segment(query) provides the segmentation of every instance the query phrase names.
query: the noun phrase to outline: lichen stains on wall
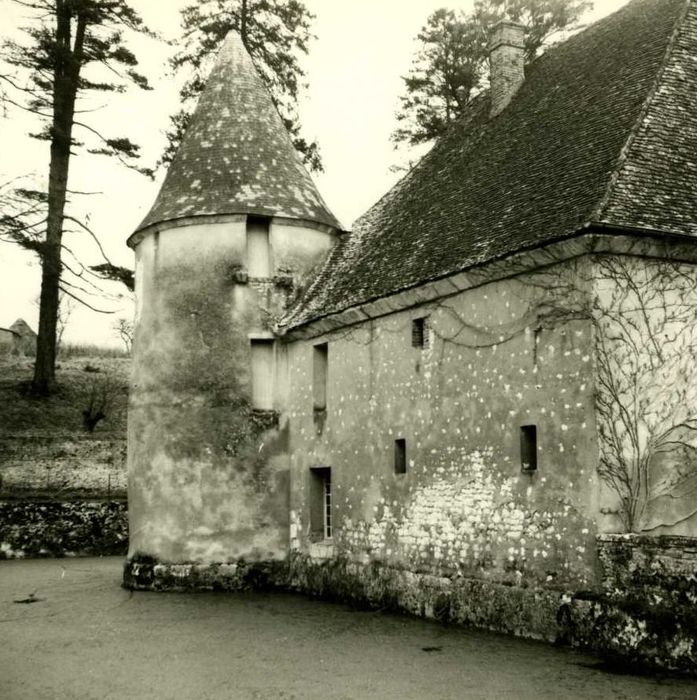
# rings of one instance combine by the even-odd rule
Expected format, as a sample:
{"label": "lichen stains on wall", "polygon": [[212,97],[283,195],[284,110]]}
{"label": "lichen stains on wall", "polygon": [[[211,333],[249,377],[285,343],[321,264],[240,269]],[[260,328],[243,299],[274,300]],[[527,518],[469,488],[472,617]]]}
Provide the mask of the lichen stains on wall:
{"label": "lichen stains on wall", "polygon": [[[549,298],[534,276],[491,283],[441,301],[330,333],[313,341],[293,343],[289,348],[291,392],[292,498],[298,551],[317,551],[309,541],[309,468],[331,466],[334,523],[333,553],[358,561],[377,560],[393,566],[448,575],[458,573],[514,582],[585,583],[593,578],[593,543],[597,502],[591,324],[577,315],[557,319],[542,302]],[[328,387],[326,423],[320,435],[312,418],[312,342],[328,342]],[[533,474],[521,472],[520,431],[524,425],[536,425],[538,469]],[[426,315],[428,336],[423,348],[412,346],[412,320]],[[407,474],[394,474],[395,439],[406,442]],[[561,265],[559,275],[571,273]]]}
{"label": "lichen stains on wall", "polygon": [[166,561],[225,561],[242,556],[263,559],[285,558],[287,551],[287,464],[277,458],[285,449],[284,436],[278,433],[276,422],[257,417],[250,402],[250,331],[266,329],[260,317],[259,286],[237,284],[230,273],[243,262],[244,226],[234,229],[214,247],[208,241],[208,254],[183,259],[181,251],[170,249],[179,239],[168,239],[169,231],[160,236],[157,257],[146,245],[140,253],[148,258],[143,267],[154,268],[143,290],[147,297],[137,329],[134,375],[129,414],[129,432],[131,552],[151,555]]}
{"label": "lichen stains on wall", "polygon": [[270,220],[269,277],[249,277],[245,216],[207,223],[193,223],[148,234],[137,246],[138,296],[142,301],[136,330],[133,379],[129,411],[129,474],[131,554],[148,555],[167,562],[222,562],[244,557],[249,560],[280,560],[288,555],[289,469],[287,420],[277,420],[289,386],[283,375],[284,352],[276,343],[273,409],[258,412],[252,404],[251,337],[273,341],[272,327],[293,287],[331,243],[330,229]]}

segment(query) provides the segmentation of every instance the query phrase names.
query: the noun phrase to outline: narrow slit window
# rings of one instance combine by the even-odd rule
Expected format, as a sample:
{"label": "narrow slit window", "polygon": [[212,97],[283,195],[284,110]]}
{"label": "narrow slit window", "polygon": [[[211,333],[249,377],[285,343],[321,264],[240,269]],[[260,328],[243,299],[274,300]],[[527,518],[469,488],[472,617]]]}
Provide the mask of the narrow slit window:
{"label": "narrow slit window", "polygon": [[267,278],[271,276],[271,259],[269,237],[269,219],[264,217],[249,216],[247,220],[247,269],[250,277],[261,278]]}
{"label": "narrow slit window", "polygon": [[418,348],[427,348],[429,343],[429,332],[428,328],[427,317],[419,317],[421,318],[412,319],[412,332],[411,336],[412,346]]}
{"label": "narrow slit window", "polygon": [[332,483],[330,467],[319,467],[310,469],[311,482],[310,487],[310,524],[312,539],[316,540],[328,539],[332,538]]}
{"label": "narrow slit window", "polygon": [[269,339],[251,339],[251,346],[252,403],[253,408],[263,410],[273,410],[273,377],[274,363],[273,340]]}
{"label": "narrow slit window", "polygon": [[520,430],[521,460],[521,467],[524,472],[533,472],[537,470],[537,430],[535,425],[523,425]]}
{"label": "narrow slit window", "polygon": [[315,411],[322,411],[326,410],[327,404],[327,388],[328,366],[328,343],[323,343],[313,346],[313,398]]}
{"label": "narrow slit window", "polygon": [[407,470],[406,451],[406,439],[400,438],[395,440],[394,447],[394,470],[396,474],[405,474]]}

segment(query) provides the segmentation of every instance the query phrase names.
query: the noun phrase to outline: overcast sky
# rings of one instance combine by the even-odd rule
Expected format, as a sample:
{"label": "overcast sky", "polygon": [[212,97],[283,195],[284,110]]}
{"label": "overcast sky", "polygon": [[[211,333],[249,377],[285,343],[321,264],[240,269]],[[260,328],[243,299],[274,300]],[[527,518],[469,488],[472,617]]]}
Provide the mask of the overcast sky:
{"label": "overcast sky", "polygon": [[[403,84],[399,76],[407,73],[415,47],[414,39],[429,13],[441,6],[471,10],[471,0],[304,0],[316,17],[313,40],[305,65],[309,87],[299,109],[305,132],[320,143],[325,171],[314,179],[330,207],[346,227],[390,187],[396,177],[388,170],[398,159],[388,138],[395,126],[394,116]],[[133,258],[124,241],[147,212],[156,195],[162,176],[154,183],[102,157],[79,156],[71,164],[71,189],[101,191],[100,195],[84,199],[83,207],[113,261],[132,268]],[[121,96],[103,96],[93,117],[103,130],[115,136],[126,135],[143,147],[144,164],[153,164],[162,151],[169,114],[177,109],[177,86],[167,71],[166,60],[172,48],[163,43],[142,39],[133,45],[154,90],[148,93],[133,91]],[[36,328],[39,313],[34,302],[39,293],[40,271],[32,256],[0,242],[0,327],[8,327],[17,317],[23,317]],[[0,117],[0,182],[30,173],[40,182],[45,179],[48,163],[48,144],[26,137],[27,129],[35,128],[22,113],[10,110]],[[118,345],[112,326],[115,318],[132,316],[131,301],[106,301],[101,305],[117,312],[109,317],[75,307],[65,335],[67,341]],[[149,26],[169,38],[177,37],[180,10],[188,0],[133,0],[131,4],[138,9]],[[22,24],[23,11],[9,0],[0,0],[0,32],[10,33]],[[599,18],[625,4],[626,0],[597,0],[588,21]],[[82,236],[69,241],[88,262],[100,262],[99,255]]]}

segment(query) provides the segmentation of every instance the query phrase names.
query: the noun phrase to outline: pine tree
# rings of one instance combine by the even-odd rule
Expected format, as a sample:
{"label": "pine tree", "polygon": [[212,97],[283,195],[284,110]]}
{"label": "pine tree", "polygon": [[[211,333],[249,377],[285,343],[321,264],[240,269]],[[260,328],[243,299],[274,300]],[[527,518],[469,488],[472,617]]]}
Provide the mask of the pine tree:
{"label": "pine tree", "polygon": [[204,87],[217,50],[230,29],[237,31],[269,90],[296,148],[310,169],[322,170],[321,160],[317,143],[302,136],[296,106],[305,75],[298,57],[308,52],[308,44],[313,37],[310,30],[314,17],[300,0],[197,0],[182,10],[183,48],[172,58],[171,65],[176,72],[184,72],[186,79],[180,92],[183,108],[170,118],[170,128],[167,133],[168,145],[161,159],[162,164],[171,162],[187,126],[196,101]]}
{"label": "pine tree", "polygon": [[[38,340],[33,382],[34,393],[47,395],[54,387],[59,297],[61,293],[86,303],[77,293],[93,283],[85,279],[82,271],[74,271],[84,286],[67,282],[63,274],[70,268],[63,255],[66,226],[76,226],[98,240],[88,224],[67,213],[70,192],[68,185],[71,157],[82,151],[116,157],[125,165],[148,175],[153,173],[137,165],[138,147],[127,138],[106,136],[86,121],[80,101],[96,93],[123,92],[129,84],[149,90],[147,80],[135,70],[139,62],[126,45],[124,35],[128,32],[147,32],[139,15],[123,0],[11,0],[29,11],[28,26],[24,28],[25,42],[4,41],[0,76],[5,104],[35,115],[43,125],[41,132],[29,135],[50,142],[47,191],[12,186],[6,182],[0,190],[5,205],[0,220],[0,234],[39,254],[42,271]],[[80,131],[80,141],[73,135]]]}
{"label": "pine tree", "polygon": [[399,125],[390,137],[396,145],[404,143],[411,146],[432,141],[445,131],[450,123],[461,115],[468,104],[486,85],[488,77],[488,38],[494,25],[504,17],[525,26],[525,55],[527,64],[535,59],[550,37],[562,30],[575,27],[583,14],[593,5],[586,0],[479,0],[470,14],[444,9],[437,10],[429,16],[425,25],[417,36],[419,46],[408,75],[404,76],[405,92],[400,98],[400,104],[396,117]]}

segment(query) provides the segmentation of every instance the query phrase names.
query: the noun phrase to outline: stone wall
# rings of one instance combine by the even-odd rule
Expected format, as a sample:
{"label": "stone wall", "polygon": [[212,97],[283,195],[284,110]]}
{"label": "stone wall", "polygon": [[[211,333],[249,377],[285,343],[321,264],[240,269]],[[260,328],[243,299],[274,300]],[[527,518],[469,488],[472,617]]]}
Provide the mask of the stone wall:
{"label": "stone wall", "polygon": [[602,594],[591,596],[580,592],[569,609],[570,636],[576,644],[593,650],[613,662],[630,666],[659,668],[697,673],[697,538],[679,536],[601,535],[598,539],[598,551],[602,569]]}
{"label": "stone wall", "polygon": [[0,559],[34,557],[54,557],[86,555],[126,555],[128,543],[127,506],[126,501],[74,501],[68,502],[46,501],[0,501]]}

